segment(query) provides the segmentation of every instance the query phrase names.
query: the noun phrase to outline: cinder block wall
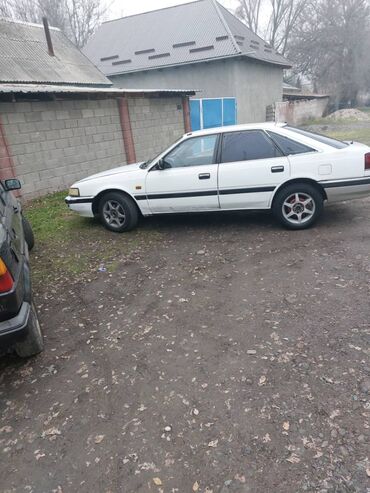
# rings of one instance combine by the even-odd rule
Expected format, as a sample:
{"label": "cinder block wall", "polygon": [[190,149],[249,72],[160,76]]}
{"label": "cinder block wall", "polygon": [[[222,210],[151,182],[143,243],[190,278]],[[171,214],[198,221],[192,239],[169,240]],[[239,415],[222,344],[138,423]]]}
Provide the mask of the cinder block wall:
{"label": "cinder block wall", "polygon": [[66,188],[76,180],[90,174],[116,166],[125,161],[119,115],[116,100],[79,100],[72,101],[28,102],[0,103],[0,115],[17,177],[22,181],[22,197],[29,198]]}
{"label": "cinder block wall", "polygon": [[[0,103],[0,119],[15,173],[22,183],[22,196],[25,200],[69,187],[74,181],[92,174],[127,163],[124,147],[117,100],[113,99],[92,100]],[[183,113],[181,107],[181,98],[165,98],[129,97],[129,108],[137,160],[145,160],[153,157],[184,133]]]}
{"label": "cinder block wall", "polygon": [[136,152],[136,157],[138,161],[144,161],[154,157],[184,134],[184,121],[181,98],[174,97],[164,98],[128,98],[130,116],[132,131]]}

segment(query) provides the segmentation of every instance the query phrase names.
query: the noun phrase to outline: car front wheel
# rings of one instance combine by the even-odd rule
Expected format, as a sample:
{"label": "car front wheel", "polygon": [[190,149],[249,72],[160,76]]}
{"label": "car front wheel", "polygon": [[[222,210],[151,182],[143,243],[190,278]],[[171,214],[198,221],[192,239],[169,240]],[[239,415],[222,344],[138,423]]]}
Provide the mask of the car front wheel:
{"label": "car front wheel", "polygon": [[108,229],[115,232],[123,232],[131,230],[137,225],[139,216],[136,205],[133,200],[125,195],[118,192],[109,192],[102,197],[99,204],[99,216],[104,226]]}
{"label": "car front wheel", "polygon": [[304,229],[308,228],[314,224],[322,213],[323,207],[323,196],[317,188],[311,185],[303,183],[301,184],[297,183],[288,186],[279,191],[274,200],[272,210],[275,217],[279,220],[281,224],[290,229]]}

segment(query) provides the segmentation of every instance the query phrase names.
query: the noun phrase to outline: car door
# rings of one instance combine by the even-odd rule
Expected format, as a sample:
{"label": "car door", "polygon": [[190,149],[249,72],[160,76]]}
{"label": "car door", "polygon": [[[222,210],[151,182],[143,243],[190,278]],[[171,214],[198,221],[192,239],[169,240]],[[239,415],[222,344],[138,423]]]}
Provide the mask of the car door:
{"label": "car door", "polygon": [[148,171],[146,179],[146,194],[151,213],[186,212],[219,209],[217,185],[217,177],[218,165],[216,161],[218,134],[191,137],[182,141],[166,155],[161,159],[165,169],[159,169],[158,163]]}
{"label": "car door", "polygon": [[279,148],[263,130],[246,130],[244,131],[228,132],[223,134],[221,146],[221,158],[219,168],[219,199],[221,209],[261,209],[268,208],[275,188],[290,176],[290,163]]}

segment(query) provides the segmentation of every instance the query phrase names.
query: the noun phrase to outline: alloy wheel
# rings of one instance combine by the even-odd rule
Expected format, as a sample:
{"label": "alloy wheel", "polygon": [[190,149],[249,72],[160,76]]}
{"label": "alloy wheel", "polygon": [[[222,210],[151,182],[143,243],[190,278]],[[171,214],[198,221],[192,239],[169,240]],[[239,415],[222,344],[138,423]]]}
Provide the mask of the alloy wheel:
{"label": "alloy wheel", "polygon": [[316,207],[315,201],[309,194],[301,192],[297,192],[292,194],[287,197],[283,203],[282,208],[282,213],[285,219],[289,222],[293,224],[303,224],[311,220],[315,213]]}
{"label": "alloy wheel", "polygon": [[110,226],[119,228],[119,227],[123,226],[126,220],[126,215],[124,210],[121,204],[114,200],[108,200],[104,205],[102,210],[104,219]]}

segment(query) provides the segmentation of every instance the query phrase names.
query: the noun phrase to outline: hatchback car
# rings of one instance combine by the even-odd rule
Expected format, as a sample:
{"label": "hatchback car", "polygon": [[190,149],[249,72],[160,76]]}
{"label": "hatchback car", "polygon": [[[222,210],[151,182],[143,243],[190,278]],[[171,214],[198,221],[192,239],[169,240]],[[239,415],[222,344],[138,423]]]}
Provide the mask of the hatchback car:
{"label": "hatchback car", "polygon": [[43,348],[43,339],[35,307],[32,296],[29,257],[28,253],[34,244],[34,238],[30,224],[22,214],[21,205],[11,192],[20,188],[20,182],[14,178],[0,182],[0,213],[1,217],[0,228],[0,354],[13,350],[21,357],[29,357],[41,352]]}
{"label": "hatchback car", "polygon": [[118,232],[128,231],[136,226],[140,215],[148,216],[153,214],[246,210],[271,210],[281,224],[291,229],[303,229],[313,225],[320,215],[325,201],[332,202],[363,197],[370,194],[370,148],[364,144],[344,142],[283,124],[265,123],[224,127],[188,133],[155,158],[145,162],[123,166],[90,176],[73,184],[66,199],[69,208],[86,217],[98,217],[108,229]]}

